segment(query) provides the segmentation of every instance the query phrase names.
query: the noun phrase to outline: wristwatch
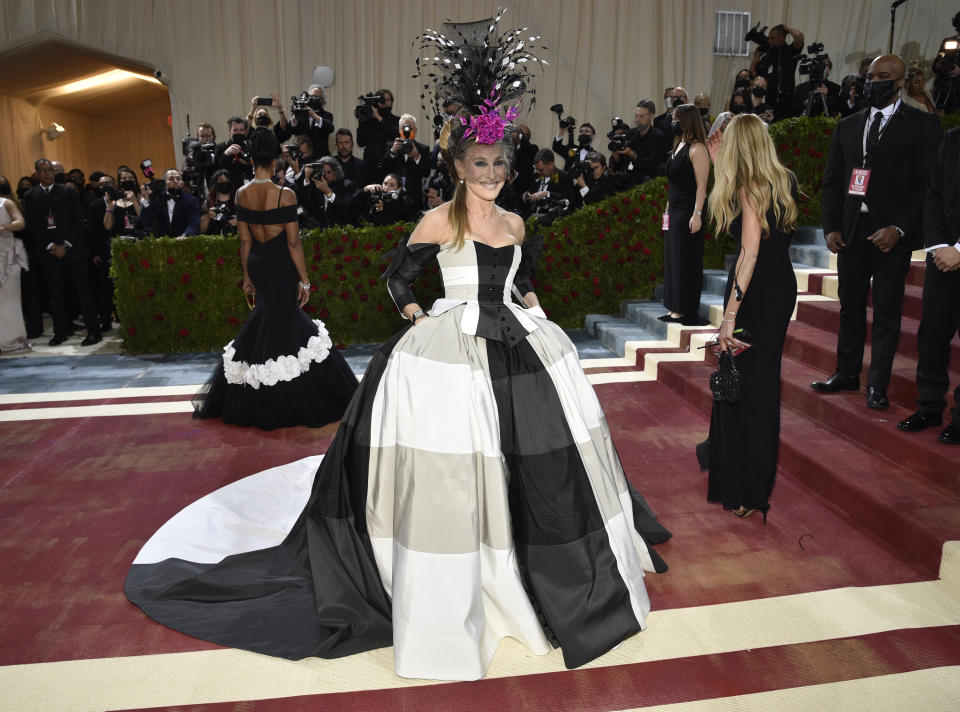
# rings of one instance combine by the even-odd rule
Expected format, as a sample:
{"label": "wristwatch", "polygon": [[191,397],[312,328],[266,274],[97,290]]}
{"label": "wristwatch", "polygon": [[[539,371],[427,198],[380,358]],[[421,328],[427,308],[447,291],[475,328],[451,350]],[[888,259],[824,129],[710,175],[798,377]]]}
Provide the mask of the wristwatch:
{"label": "wristwatch", "polygon": [[416,310],[410,317],[410,321],[415,323],[419,319],[422,317],[428,316],[426,312],[421,309]]}

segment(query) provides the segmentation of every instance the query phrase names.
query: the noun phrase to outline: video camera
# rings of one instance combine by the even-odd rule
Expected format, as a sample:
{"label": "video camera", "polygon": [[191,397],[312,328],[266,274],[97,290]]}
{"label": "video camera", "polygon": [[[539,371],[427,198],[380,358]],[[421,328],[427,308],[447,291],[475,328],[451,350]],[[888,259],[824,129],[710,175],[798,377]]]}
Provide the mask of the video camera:
{"label": "video camera", "polygon": [[191,167],[206,168],[214,165],[214,158],[215,144],[211,143],[202,143],[197,139],[189,136],[182,141],[182,153],[186,160],[186,166]]}
{"label": "video camera", "polygon": [[947,78],[960,63],[960,42],[955,38],[947,38],[942,43],[941,48],[934,62],[933,67],[938,77]]}
{"label": "video camera", "polygon": [[291,96],[291,114],[296,117],[298,124],[302,122],[306,121],[310,109],[316,112],[320,111],[324,104],[323,97],[310,95],[305,91],[298,96]]}
{"label": "video camera", "polygon": [[811,81],[819,84],[825,80],[828,60],[829,56],[823,52],[824,48],[823,43],[813,43],[807,46],[808,54],[800,56],[798,71],[799,75],[807,75]]}
{"label": "video camera", "polygon": [[556,219],[570,213],[570,200],[558,194],[551,193],[535,203],[535,215],[539,223],[545,226],[549,226]]}
{"label": "video camera", "polygon": [[368,93],[361,96],[357,99],[358,104],[355,108],[354,113],[355,118],[359,121],[366,121],[373,118],[373,107],[379,107],[383,100],[383,95],[378,93]]}
{"label": "video camera", "polygon": [[611,121],[612,130],[605,135],[610,141],[608,145],[608,152],[622,151],[630,147],[632,133],[632,129],[621,117],[615,116]]}
{"label": "video camera", "polygon": [[374,190],[366,193],[368,199],[370,203],[386,202],[399,199],[400,195],[400,190],[392,191],[383,190],[381,186]]}
{"label": "video camera", "polygon": [[550,107],[550,111],[557,113],[559,124],[561,130],[567,130],[571,132],[573,128],[576,124],[576,120],[572,116],[568,116],[564,119],[562,115],[564,111],[563,105],[558,103]]}
{"label": "video camera", "polygon": [[765,51],[769,49],[769,39],[766,33],[768,28],[767,26],[760,27],[760,23],[759,22],[748,31],[744,37],[744,42],[755,42],[761,49]]}

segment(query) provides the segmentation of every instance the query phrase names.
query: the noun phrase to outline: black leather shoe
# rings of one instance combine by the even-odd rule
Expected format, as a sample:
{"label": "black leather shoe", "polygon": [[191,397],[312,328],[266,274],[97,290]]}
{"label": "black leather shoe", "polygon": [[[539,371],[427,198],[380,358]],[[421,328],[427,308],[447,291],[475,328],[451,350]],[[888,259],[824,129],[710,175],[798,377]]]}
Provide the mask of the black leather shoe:
{"label": "black leather shoe", "polygon": [[868,408],[880,410],[886,410],[890,405],[884,388],[873,386],[868,386],[866,393],[866,404]]}
{"label": "black leather shoe", "polygon": [[951,423],[939,434],[938,439],[941,442],[956,445],[960,445],[960,425],[955,423]]}
{"label": "black leather shoe", "polygon": [[931,426],[936,427],[940,426],[942,422],[942,416],[934,414],[925,413],[918,411],[902,421],[898,423],[897,428],[906,432],[919,432]]}
{"label": "black leather shoe", "polygon": [[102,338],[101,334],[97,333],[88,333],[87,337],[83,339],[80,345],[85,347],[101,342]]}
{"label": "black leather shoe", "polygon": [[55,335],[49,340],[48,344],[51,346],[57,346],[67,341],[68,337],[67,335]]}
{"label": "black leather shoe", "polygon": [[809,384],[813,390],[823,393],[832,393],[846,390],[857,391],[860,387],[860,383],[859,376],[845,376],[837,372],[824,381],[816,381]]}

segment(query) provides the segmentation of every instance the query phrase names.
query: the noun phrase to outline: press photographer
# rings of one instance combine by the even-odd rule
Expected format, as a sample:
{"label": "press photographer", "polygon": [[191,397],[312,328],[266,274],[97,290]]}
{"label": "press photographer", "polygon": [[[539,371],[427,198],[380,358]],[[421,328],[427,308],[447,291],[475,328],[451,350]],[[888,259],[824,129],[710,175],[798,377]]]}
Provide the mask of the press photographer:
{"label": "press photographer", "polygon": [[160,237],[165,236],[184,237],[200,234],[200,215],[198,201],[183,189],[184,186],[181,173],[175,169],[168,169],[164,176],[164,190],[159,195],[141,199],[143,207],[139,216],[138,227],[149,231],[154,235]]}
{"label": "press photographer", "polygon": [[[565,162],[564,167],[568,171],[574,168],[574,165],[582,163],[588,153],[594,150],[592,144],[595,137],[595,128],[589,123],[584,123],[579,126],[576,142],[573,137],[573,130],[577,120],[571,116],[563,117],[564,108],[562,104],[555,104],[549,109],[558,115],[558,131],[553,141],[552,148],[555,154],[563,157]],[[566,134],[566,145],[564,145],[564,134]]]}
{"label": "press photographer", "polygon": [[518,195],[528,191],[533,182],[534,172],[533,163],[539,147],[531,142],[531,132],[528,126],[521,124],[516,124],[512,133],[514,144],[514,155],[513,166],[517,173],[513,186]]}
{"label": "press photographer", "polygon": [[606,135],[608,140],[607,149],[610,153],[609,166],[610,173],[622,176],[628,186],[639,183],[640,177],[637,173],[637,167],[635,161],[637,155],[632,147],[633,139],[631,127],[619,116],[615,116],[611,121],[611,129]]}
{"label": "press photographer", "polygon": [[213,175],[210,189],[200,219],[200,234],[232,235],[237,233],[237,220],[234,205],[237,186],[233,185],[227,172],[221,169]]}
{"label": "press photographer", "polygon": [[305,135],[309,137],[313,143],[315,155],[320,157],[329,155],[328,143],[330,134],[334,131],[334,118],[332,114],[324,109],[326,101],[323,88],[313,83],[298,97],[291,97],[291,107],[290,130],[292,134],[300,136]]}
{"label": "press photographer", "polygon": [[[755,42],[757,46],[750,67],[751,72],[766,77],[768,95],[767,102],[773,107],[775,121],[789,115],[793,93],[795,88],[795,70],[804,46],[804,34],[798,30],[781,24],[770,29],[769,36],[765,36],[756,26],[745,36],[745,40]],[[787,34],[793,39],[789,45],[786,41]]]}
{"label": "press photographer", "polygon": [[576,178],[575,185],[579,188],[579,192],[583,199],[584,204],[590,204],[598,202],[626,188],[626,182],[622,176],[612,175],[607,169],[606,160],[602,153],[594,151],[588,153],[584,162],[585,171]]}
{"label": "press photographer", "polygon": [[253,167],[249,154],[244,150],[249,134],[249,122],[245,116],[235,116],[228,119],[229,139],[216,145],[214,156],[216,168],[228,171],[234,184],[239,186],[244,184],[253,177]]}
{"label": "press photographer", "polygon": [[363,158],[372,169],[379,170],[380,161],[386,151],[386,145],[399,135],[399,118],[392,113],[394,98],[391,90],[381,89],[376,92],[365,94],[358,99],[355,115],[358,121],[357,136],[357,144],[364,149]]}
{"label": "press photographer", "polygon": [[364,214],[364,220],[375,225],[384,226],[414,220],[418,217],[418,211],[410,201],[400,182],[400,178],[397,174],[391,173],[386,176],[382,184],[373,184],[365,186],[363,191],[367,204]]}
{"label": "press photographer", "polygon": [[557,168],[555,164],[555,154],[549,149],[544,148],[538,151],[534,159],[534,179],[530,192],[523,193],[522,197],[527,215],[537,215],[542,224],[548,224],[558,217],[567,214],[580,205],[582,201],[579,192],[574,189],[572,180],[569,175]]}
{"label": "press photographer", "polygon": [[842,80],[839,92],[839,99],[838,112],[841,117],[846,117],[868,106],[867,102],[863,97],[863,90],[864,82],[858,74],[850,74]]}
{"label": "press photographer", "polygon": [[[262,128],[271,128],[280,143],[290,137],[293,133],[279,98],[279,93],[275,91],[268,96],[256,96],[251,99],[251,107],[247,117],[252,126]],[[268,110],[272,108],[278,111],[278,119],[275,124]]]}
{"label": "press photographer", "polygon": [[206,191],[206,186],[211,183],[213,173],[217,170],[215,157],[216,145],[212,142],[204,142],[197,138],[188,137],[182,140],[181,147],[182,153],[185,159],[182,174],[188,190],[195,196],[202,196]]}
{"label": "press photographer", "polygon": [[951,19],[956,34],[943,40],[937,55],[933,63],[932,68],[936,76],[934,83],[933,96],[936,109],[945,113],[951,113],[960,108],[960,11]]}
{"label": "press photographer", "polygon": [[304,183],[300,198],[304,213],[305,227],[329,227],[335,225],[358,225],[362,209],[360,198],[360,189],[345,177],[336,159],[326,156],[317,162],[308,164],[303,167]]}
{"label": "press photographer", "polygon": [[802,76],[807,76],[808,80],[796,86],[792,100],[790,115],[797,116],[836,116],[840,111],[841,87],[828,79],[833,64],[828,54],[823,53],[823,43],[815,43],[808,46],[806,55],[801,56],[797,72]]}
{"label": "press photographer", "polygon": [[423,202],[423,182],[430,174],[429,149],[426,145],[416,141],[417,125],[416,118],[409,114],[404,114],[400,116],[398,136],[384,146],[385,152],[379,163],[379,169],[385,173],[395,173],[401,177],[401,182],[411,201],[418,206]]}

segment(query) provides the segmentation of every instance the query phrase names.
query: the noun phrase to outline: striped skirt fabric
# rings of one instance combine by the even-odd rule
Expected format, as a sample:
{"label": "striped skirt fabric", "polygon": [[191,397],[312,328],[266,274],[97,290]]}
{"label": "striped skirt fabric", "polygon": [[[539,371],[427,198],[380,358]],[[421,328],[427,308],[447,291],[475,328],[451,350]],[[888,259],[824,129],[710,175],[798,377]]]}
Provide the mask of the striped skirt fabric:
{"label": "striped skirt fabric", "polygon": [[212,642],[293,659],[310,656],[335,657],[393,644],[396,673],[405,677],[464,680],[482,678],[502,637],[514,637],[538,655],[560,645],[568,668],[585,664],[643,628],[650,608],[643,572],[666,568],[649,546],[670,536],[626,481],[599,403],[580,366],[576,350],[562,330],[545,319],[514,347],[461,332],[462,304],[398,334],[375,354],[328,453],[244,478],[192,504],[169,521],[145,545],[130,570],[125,590],[131,601],[161,623]]}

